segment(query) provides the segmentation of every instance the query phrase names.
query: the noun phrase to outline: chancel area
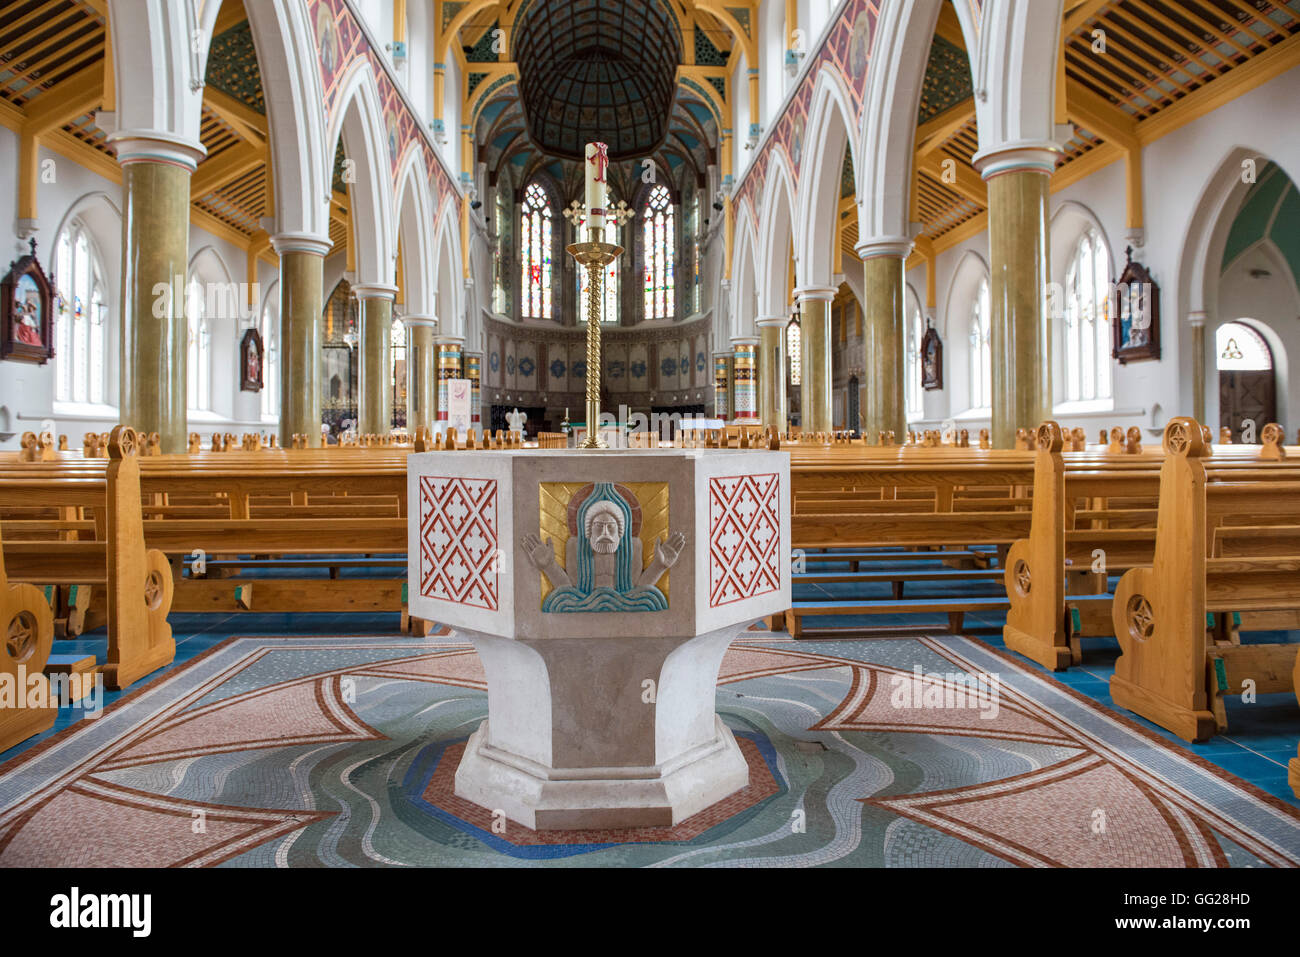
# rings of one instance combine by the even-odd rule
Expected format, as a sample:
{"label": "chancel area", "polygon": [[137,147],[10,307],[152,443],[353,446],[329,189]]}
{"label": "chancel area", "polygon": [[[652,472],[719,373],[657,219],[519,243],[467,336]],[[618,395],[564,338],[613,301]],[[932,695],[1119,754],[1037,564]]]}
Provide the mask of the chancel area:
{"label": "chancel area", "polygon": [[1300,398],[1288,368],[1300,354],[1300,0],[2,0],[0,21],[0,422],[0,867],[520,867],[1276,868],[1300,866]]}

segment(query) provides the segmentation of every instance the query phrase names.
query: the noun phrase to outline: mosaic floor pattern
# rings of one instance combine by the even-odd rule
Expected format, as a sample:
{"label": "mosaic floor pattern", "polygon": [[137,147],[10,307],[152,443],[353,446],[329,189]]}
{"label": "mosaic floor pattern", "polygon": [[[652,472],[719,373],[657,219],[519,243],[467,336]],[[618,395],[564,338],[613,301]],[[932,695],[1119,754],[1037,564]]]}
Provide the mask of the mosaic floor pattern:
{"label": "mosaic floor pattern", "polygon": [[453,637],[432,639],[271,637],[231,639],[0,766],[0,863],[5,866],[1039,866],[1295,866],[1300,863],[1300,812],[972,638],[952,637],[814,642],[755,637],[737,642],[724,659],[716,703],[751,765],[750,787],[672,828],[537,833],[455,798],[451,781],[466,739],[486,715],[485,678],[473,650]]}

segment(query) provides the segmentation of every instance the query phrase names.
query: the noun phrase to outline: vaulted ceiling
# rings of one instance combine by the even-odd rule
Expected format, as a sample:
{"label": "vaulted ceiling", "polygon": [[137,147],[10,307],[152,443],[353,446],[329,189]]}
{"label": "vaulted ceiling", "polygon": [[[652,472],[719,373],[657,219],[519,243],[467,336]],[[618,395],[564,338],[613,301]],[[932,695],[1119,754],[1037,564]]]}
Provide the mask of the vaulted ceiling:
{"label": "vaulted ceiling", "polygon": [[596,0],[534,0],[521,10],[516,21],[515,50],[527,129],[541,151],[557,156],[582,157],[586,142],[603,141],[609,144],[611,158],[631,158],[651,154],[666,138],[681,56],[681,33],[672,10],[663,0],[630,0],[603,4]]}

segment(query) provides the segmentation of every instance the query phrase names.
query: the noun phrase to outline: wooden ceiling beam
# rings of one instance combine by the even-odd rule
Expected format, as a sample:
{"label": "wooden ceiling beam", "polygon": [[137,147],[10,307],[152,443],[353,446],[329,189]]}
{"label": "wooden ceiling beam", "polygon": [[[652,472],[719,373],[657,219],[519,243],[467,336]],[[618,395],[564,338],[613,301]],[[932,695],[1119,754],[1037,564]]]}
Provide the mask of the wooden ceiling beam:
{"label": "wooden ceiling beam", "polygon": [[928,153],[937,149],[947,140],[956,134],[974,118],[976,113],[973,97],[969,97],[918,125],[916,137],[916,150],[918,154]]}
{"label": "wooden ceiling beam", "polygon": [[204,104],[244,140],[256,143],[266,143],[268,138],[268,124],[267,117],[241,101],[209,85],[204,88]]}
{"label": "wooden ceiling beam", "polygon": [[218,155],[204,160],[191,178],[191,196],[195,199],[201,198],[257,168],[265,164],[267,151],[264,145],[245,143],[224,151]]}
{"label": "wooden ceiling beam", "polygon": [[247,14],[242,0],[226,0],[222,4],[213,29],[213,36],[218,36],[247,19]]}
{"label": "wooden ceiling beam", "polygon": [[936,26],[935,34],[962,50],[966,50],[966,41],[958,18],[952,4],[944,3],[941,8],[940,14]]}
{"label": "wooden ceiling beam", "polygon": [[1136,119],[1074,80],[1067,80],[1066,107],[1069,119],[1125,149],[1139,148]]}
{"label": "wooden ceiling beam", "polygon": [[1085,25],[1087,21],[1097,15],[1102,8],[1110,1],[1107,0],[1067,0],[1063,17],[1063,25],[1062,36],[1067,38],[1077,30]]}
{"label": "wooden ceiling beam", "polygon": [[79,116],[89,112],[100,105],[103,95],[103,69],[99,63],[94,63],[34,98],[25,112],[23,133],[37,136],[62,126]]}
{"label": "wooden ceiling beam", "polygon": [[[952,190],[984,207],[988,206],[987,184],[969,165],[951,157],[931,154],[925,157],[917,157],[917,170],[930,176]],[[947,158],[953,161],[950,170],[953,177],[951,183],[945,179],[946,172],[944,162]]]}

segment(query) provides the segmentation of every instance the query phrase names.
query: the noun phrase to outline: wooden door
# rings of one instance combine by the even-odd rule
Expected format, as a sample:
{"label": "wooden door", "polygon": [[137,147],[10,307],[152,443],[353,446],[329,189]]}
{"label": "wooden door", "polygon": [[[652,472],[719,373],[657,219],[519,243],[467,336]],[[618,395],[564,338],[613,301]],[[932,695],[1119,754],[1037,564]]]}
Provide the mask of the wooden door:
{"label": "wooden door", "polygon": [[1276,397],[1274,371],[1269,370],[1236,370],[1219,372],[1220,411],[1220,426],[1231,429],[1234,443],[1243,443],[1243,422],[1248,419],[1254,422],[1254,442],[1258,444],[1260,432],[1266,424],[1277,421]]}

